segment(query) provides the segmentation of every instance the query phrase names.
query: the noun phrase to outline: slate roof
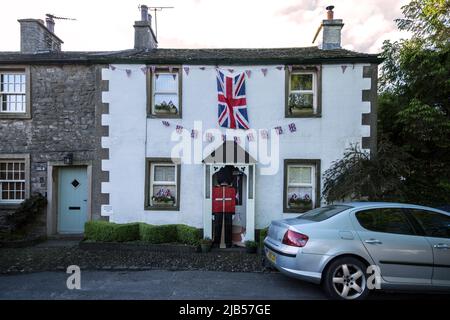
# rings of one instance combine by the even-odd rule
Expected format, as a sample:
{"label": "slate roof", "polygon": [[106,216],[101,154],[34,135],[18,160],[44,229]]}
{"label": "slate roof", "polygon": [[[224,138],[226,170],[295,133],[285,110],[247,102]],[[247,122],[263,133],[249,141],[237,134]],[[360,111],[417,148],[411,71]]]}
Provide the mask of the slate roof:
{"label": "slate roof", "polygon": [[41,64],[54,63],[58,64],[79,63],[95,64],[124,63],[135,64],[139,63],[154,64],[172,64],[225,65],[291,64],[326,63],[379,63],[383,60],[376,54],[360,53],[344,49],[322,50],[317,47],[301,47],[297,48],[245,49],[172,49],[160,48],[148,51],[131,49],[131,50],[100,52],[75,52],[65,51],[61,52],[30,54],[23,54],[19,52],[0,52],[0,64]]}

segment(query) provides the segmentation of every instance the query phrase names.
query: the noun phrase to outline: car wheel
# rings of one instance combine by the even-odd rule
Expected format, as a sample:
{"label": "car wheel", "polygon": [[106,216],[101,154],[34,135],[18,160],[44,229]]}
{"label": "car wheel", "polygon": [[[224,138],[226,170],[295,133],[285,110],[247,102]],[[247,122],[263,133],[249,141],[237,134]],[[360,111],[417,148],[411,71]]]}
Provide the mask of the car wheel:
{"label": "car wheel", "polygon": [[366,265],[358,259],[351,257],[343,257],[337,259],[330,264],[325,271],[323,285],[325,291],[329,297],[333,299],[352,300],[357,300],[366,298],[369,293],[369,290],[367,284]]}

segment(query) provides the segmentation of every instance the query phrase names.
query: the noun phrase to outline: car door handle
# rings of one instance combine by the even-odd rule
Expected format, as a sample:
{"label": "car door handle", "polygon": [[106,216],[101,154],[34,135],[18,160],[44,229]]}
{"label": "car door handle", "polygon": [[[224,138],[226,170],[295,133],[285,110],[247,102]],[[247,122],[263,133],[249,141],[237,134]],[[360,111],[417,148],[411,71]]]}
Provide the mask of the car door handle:
{"label": "car door handle", "polygon": [[379,240],[375,239],[370,239],[363,241],[368,244],[381,244],[383,243]]}
{"label": "car door handle", "polygon": [[450,249],[450,246],[449,245],[440,243],[441,244],[437,244],[433,246],[434,248],[439,249]]}

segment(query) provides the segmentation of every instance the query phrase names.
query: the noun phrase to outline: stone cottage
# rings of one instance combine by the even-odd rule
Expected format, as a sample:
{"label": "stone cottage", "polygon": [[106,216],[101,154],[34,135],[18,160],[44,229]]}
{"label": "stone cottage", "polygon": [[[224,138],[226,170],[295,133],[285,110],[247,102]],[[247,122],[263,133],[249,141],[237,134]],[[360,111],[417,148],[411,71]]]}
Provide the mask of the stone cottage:
{"label": "stone cottage", "polygon": [[269,49],[159,49],[146,6],[141,6],[141,20],[135,22],[135,45],[133,49],[114,52],[65,52],[60,50],[62,41],[54,34],[52,21],[21,20],[21,52],[0,52],[0,72],[2,79],[0,118],[0,210],[16,205],[35,191],[48,197],[47,233],[82,233],[85,220],[104,218],[117,223],[140,221],[154,224],[183,223],[203,229],[205,236],[213,238],[212,189],[225,172],[236,192],[236,212],[233,218],[233,241],[237,244],[254,239],[258,230],[268,225],[271,220],[290,216],[321,205],[322,175],[333,161],[341,157],[348,146],[357,143],[371,152],[376,152],[376,96],[378,56],[341,49],[342,20],[334,18],[331,9],[322,24],[323,33],[322,46]]}

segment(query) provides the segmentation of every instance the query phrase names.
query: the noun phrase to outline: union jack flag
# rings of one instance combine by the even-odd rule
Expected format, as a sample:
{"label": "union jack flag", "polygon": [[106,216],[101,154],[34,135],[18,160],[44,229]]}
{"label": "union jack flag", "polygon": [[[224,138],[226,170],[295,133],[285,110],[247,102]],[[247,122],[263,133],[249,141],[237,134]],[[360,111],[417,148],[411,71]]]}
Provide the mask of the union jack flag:
{"label": "union jack flag", "polygon": [[219,70],[217,75],[218,97],[218,122],[221,127],[236,129],[249,129],[249,124],[246,103],[245,76],[244,72],[232,77],[226,76]]}

